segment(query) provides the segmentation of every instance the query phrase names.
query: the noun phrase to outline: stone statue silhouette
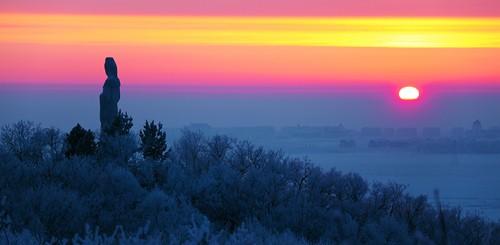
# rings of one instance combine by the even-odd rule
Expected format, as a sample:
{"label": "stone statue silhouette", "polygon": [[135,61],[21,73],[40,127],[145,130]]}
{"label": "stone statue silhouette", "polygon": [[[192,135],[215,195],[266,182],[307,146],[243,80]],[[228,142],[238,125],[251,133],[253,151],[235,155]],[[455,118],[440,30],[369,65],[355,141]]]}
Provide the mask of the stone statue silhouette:
{"label": "stone statue silhouette", "polygon": [[120,99],[120,81],[117,75],[117,65],[112,57],[106,57],[104,66],[107,78],[103,86],[102,94],[101,92],[100,97],[100,112],[101,132],[110,127],[113,121],[118,114],[118,103]]}

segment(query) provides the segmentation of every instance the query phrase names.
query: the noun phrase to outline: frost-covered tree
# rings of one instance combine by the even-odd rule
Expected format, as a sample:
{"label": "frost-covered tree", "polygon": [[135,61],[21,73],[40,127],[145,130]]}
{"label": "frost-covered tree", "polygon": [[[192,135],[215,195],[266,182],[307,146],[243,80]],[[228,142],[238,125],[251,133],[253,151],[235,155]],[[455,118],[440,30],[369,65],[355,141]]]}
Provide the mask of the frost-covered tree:
{"label": "frost-covered tree", "polygon": [[[325,171],[306,160],[286,157],[281,152],[263,149],[248,142],[217,136],[207,139],[200,133],[186,131],[176,144],[170,158],[163,161],[137,158],[135,162],[128,162],[124,152],[102,152],[105,157],[121,156],[107,162],[95,157],[61,159],[47,158],[35,165],[13,154],[14,147],[0,153],[0,201],[0,235],[0,244],[124,244],[348,244],[500,244],[500,224],[476,215],[465,214],[458,208],[441,207],[428,202],[426,196],[411,196],[401,184],[370,184],[357,174],[345,174],[334,169]],[[18,135],[27,135],[25,143],[31,147],[52,145],[44,129]],[[121,144],[120,137],[134,137],[130,134],[111,137],[113,144]],[[89,132],[78,125],[79,138]],[[134,143],[128,148],[123,146],[109,149],[133,149]]]}
{"label": "frost-covered tree", "polygon": [[142,130],[140,131],[139,136],[141,141],[140,145],[144,158],[154,160],[163,160],[167,158],[167,153],[166,134],[163,130],[163,125],[160,123],[157,124],[153,121],[149,122],[147,120]]}
{"label": "frost-covered tree", "polygon": [[63,137],[59,130],[54,128],[43,128],[38,124],[28,121],[20,121],[10,125],[5,125],[1,130],[0,140],[2,147],[6,151],[14,155],[19,159],[23,161],[27,161],[38,162],[42,160],[59,160],[62,158],[63,146]]}
{"label": "frost-covered tree", "polygon": [[4,195],[1,199],[0,197],[0,231],[3,231],[10,228],[11,222],[12,222],[10,217],[5,207],[6,203],[6,198]]}
{"label": "frost-covered tree", "polygon": [[223,135],[215,135],[207,142],[208,150],[208,154],[211,161],[215,163],[220,162],[225,160],[229,151],[232,149],[233,145],[232,145],[234,140],[227,136]]}
{"label": "frost-covered tree", "polygon": [[126,134],[128,135],[108,136],[102,136],[98,144],[98,159],[103,160],[116,160],[117,163],[123,164],[127,164],[128,161],[133,158],[134,153],[137,152],[137,139],[136,135],[132,134]]}
{"label": "frost-covered tree", "polygon": [[66,149],[65,153],[66,157],[79,156],[84,156],[95,155],[97,146],[96,145],[94,133],[90,130],[86,130],[78,123],[70,132],[67,136],[65,141],[66,143]]}
{"label": "frost-covered tree", "polygon": [[109,136],[118,136],[127,135],[131,132],[130,131],[133,126],[133,118],[129,116],[126,112],[124,113],[120,110],[117,115],[113,120],[111,125],[107,128],[105,128],[103,133]]}
{"label": "frost-covered tree", "polygon": [[265,157],[265,153],[262,147],[257,147],[249,141],[245,140],[236,143],[234,151],[232,152],[232,156],[230,164],[235,168],[242,174],[243,174],[252,166],[256,167],[264,161]]}
{"label": "frost-covered tree", "polygon": [[202,133],[198,131],[193,131],[186,129],[184,129],[181,136],[175,144],[175,149],[177,160],[195,174],[199,174],[208,170],[208,165],[205,158],[207,148],[206,141]]}
{"label": "frost-covered tree", "polygon": [[300,245],[304,245],[309,244],[304,240],[296,237],[296,235],[289,231],[287,231],[278,234],[274,234],[257,222],[252,220],[252,221],[242,224],[229,238],[227,242],[229,244],[277,244]]}
{"label": "frost-covered tree", "polygon": [[110,127],[106,128],[101,132],[100,139],[98,145],[98,157],[101,159],[118,159],[124,162],[128,161],[133,155],[137,150],[137,144],[136,135],[131,134],[131,129],[133,126],[133,119],[126,113],[124,113],[120,110],[115,118],[112,123]]}
{"label": "frost-covered tree", "polygon": [[35,153],[33,147],[33,140],[36,132],[40,130],[40,126],[35,124],[30,121],[20,121],[10,125],[6,125],[2,127],[1,132],[1,141],[4,148],[9,152],[15,155],[18,159],[22,160],[26,160]]}
{"label": "frost-covered tree", "polygon": [[43,160],[51,160],[58,161],[64,159],[64,145],[65,141],[64,134],[57,128],[52,127],[50,128],[44,128],[41,132],[42,141],[44,146],[43,153]]}

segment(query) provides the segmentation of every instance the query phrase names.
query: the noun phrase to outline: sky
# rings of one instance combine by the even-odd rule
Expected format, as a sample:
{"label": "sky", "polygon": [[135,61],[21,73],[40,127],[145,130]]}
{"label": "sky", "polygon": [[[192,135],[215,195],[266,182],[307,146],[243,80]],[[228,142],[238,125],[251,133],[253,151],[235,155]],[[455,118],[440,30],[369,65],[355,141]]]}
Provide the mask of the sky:
{"label": "sky", "polygon": [[[319,93],[331,92],[330,101],[312,106],[334,108],[347,103],[343,97],[369,108],[369,100],[392,101],[399,87],[409,85],[416,86],[422,93],[420,111],[426,111],[425,115],[416,113],[415,109],[400,109],[400,105],[387,106],[380,104],[379,112],[393,111],[380,123],[371,116],[358,117],[345,115],[354,124],[384,124],[403,120],[395,117],[408,110],[420,117],[411,121],[429,124],[451,124],[451,120],[465,122],[473,117],[482,117],[499,125],[497,113],[483,94],[500,94],[500,73],[498,69],[498,58],[500,54],[500,0],[343,0],[255,0],[241,1],[227,0],[109,1],[87,0],[64,1],[2,0],[0,6],[0,94],[19,94],[25,86],[42,88],[33,97],[47,98],[50,88],[66,87],[65,93],[86,93],[100,87],[105,79],[103,68],[104,57],[113,56],[118,64],[119,76],[125,89],[136,95],[161,97],[169,93],[189,93],[207,101],[223,94],[228,97],[251,93],[255,107],[246,122],[250,124],[279,124],[269,118],[277,111],[270,110],[261,116],[257,112],[267,106],[259,96],[270,96],[272,103],[272,94],[289,94],[284,100],[291,99],[289,113],[293,114],[293,104],[307,103],[292,96],[314,96]],[[227,111],[228,122],[194,117],[174,120],[178,125],[194,121],[212,121],[216,124],[245,124],[235,118],[239,114],[236,108]],[[342,118],[328,119],[319,113],[309,116],[319,120],[289,117],[290,123],[328,124],[342,121]],[[475,99],[468,102],[483,104],[482,115],[474,111],[461,112],[457,105],[465,102],[459,98],[464,94]],[[18,95],[8,100],[3,96],[0,112],[15,115],[11,110],[21,107]],[[455,91],[455,97],[444,105],[429,104]],[[137,92],[139,87],[157,91],[159,87],[165,93]],[[440,118],[444,111],[456,111],[447,121]],[[31,111],[8,119],[31,118]],[[437,107],[443,110],[430,115]],[[214,113],[221,108],[213,106]],[[252,120],[258,114],[260,120]],[[35,120],[46,120],[37,116]]]}
{"label": "sky", "polygon": [[73,1],[55,0],[38,1],[34,0],[2,0],[2,12],[58,13],[85,13],[114,14],[146,14],[224,16],[354,16],[441,16],[445,17],[454,16],[468,16],[473,17],[498,16],[500,4],[497,0],[407,0],[403,1],[397,0],[343,0],[249,0],[245,1],[221,0],[146,0],[142,1],[126,0],[110,0],[106,1],[94,0],[77,0]]}

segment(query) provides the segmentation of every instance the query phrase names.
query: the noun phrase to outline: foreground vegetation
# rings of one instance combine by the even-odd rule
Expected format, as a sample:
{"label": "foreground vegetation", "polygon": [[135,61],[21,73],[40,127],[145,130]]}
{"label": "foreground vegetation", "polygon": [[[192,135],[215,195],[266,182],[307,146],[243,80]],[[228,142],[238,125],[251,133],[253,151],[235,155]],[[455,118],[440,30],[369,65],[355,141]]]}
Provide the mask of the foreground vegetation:
{"label": "foreground vegetation", "polygon": [[336,170],[322,171],[307,160],[286,157],[281,152],[266,150],[250,143],[223,136],[204,137],[201,133],[184,130],[181,138],[167,147],[165,133],[160,123],[147,122],[137,136],[131,131],[132,119],[121,112],[112,127],[98,136],[78,125],[66,135],[53,128],[43,128],[31,122],[19,122],[2,128],[0,150],[0,244],[67,243],[86,244],[278,244],[500,244],[500,225],[473,214],[463,214],[459,208],[441,208],[438,198],[431,204],[425,196],[409,196],[404,186],[393,183],[368,183],[355,173],[344,174]]}

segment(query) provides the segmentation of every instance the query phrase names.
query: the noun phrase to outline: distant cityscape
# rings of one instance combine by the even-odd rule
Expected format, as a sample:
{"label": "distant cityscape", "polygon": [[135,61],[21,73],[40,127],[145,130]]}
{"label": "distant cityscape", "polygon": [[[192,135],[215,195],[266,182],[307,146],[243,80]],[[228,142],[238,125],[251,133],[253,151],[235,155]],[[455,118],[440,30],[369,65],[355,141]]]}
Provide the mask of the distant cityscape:
{"label": "distant cityscape", "polygon": [[[199,131],[207,135],[218,134],[223,134],[238,137],[258,138],[279,137],[304,138],[336,138],[357,137],[380,138],[440,138],[444,137],[453,138],[478,138],[491,139],[500,138],[500,126],[496,126],[487,128],[483,128],[482,124],[478,119],[472,123],[470,128],[460,127],[445,128],[435,127],[424,127],[420,128],[412,127],[401,127],[397,128],[391,127],[363,127],[357,130],[348,128],[342,124],[335,126],[304,126],[300,125],[283,127],[263,126],[235,127],[214,127],[205,123],[192,123],[184,128],[194,131]],[[179,131],[182,129],[176,128],[170,130]]]}
{"label": "distant cityscape", "polygon": [[[197,131],[209,136],[219,134],[228,135],[232,137],[254,141],[268,147],[281,148],[289,153],[332,152],[344,152],[370,150],[407,150],[423,152],[446,153],[500,153],[500,126],[484,128],[479,120],[472,122],[470,127],[455,127],[451,128],[429,127],[418,128],[414,127],[363,127],[359,129],[351,129],[341,124],[334,126],[304,126],[300,125],[283,127],[264,126],[244,127],[213,127],[205,123],[197,123],[191,124],[184,128],[193,131]],[[169,137],[173,139],[177,138],[183,129],[177,128],[171,128]]]}

